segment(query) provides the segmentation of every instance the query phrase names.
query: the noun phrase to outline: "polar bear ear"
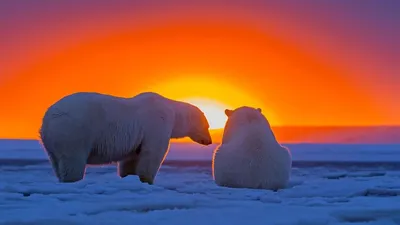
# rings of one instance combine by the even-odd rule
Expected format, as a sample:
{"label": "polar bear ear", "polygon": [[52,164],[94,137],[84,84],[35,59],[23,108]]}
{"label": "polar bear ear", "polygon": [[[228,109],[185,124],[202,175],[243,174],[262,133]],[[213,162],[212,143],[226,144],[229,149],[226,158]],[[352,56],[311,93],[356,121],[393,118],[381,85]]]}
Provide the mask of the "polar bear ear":
{"label": "polar bear ear", "polygon": [[261,108],[257,108],[257,109],[261,114],[262,110]]}
{"label": "polar bear ear", "polygon": [[233,111],[234,110],[225,109],[225,114],[228,118],[229,117],[232,115]]}

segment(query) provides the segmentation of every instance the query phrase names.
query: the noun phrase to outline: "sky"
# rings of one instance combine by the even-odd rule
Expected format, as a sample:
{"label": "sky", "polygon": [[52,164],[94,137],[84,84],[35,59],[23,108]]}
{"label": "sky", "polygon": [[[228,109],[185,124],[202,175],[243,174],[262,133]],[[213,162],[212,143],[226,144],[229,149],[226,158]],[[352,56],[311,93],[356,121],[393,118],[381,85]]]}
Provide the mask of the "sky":
{"label": "sky", "polygon": [[2,0],[0,4],[0,138],[37,138],[42,117],[47,107],[65,95],[80,91],[91,91],[129,97],[144,91],[155,91],[174,99],[192,101],[196,99],[212,101],[219,105],[221,113],[223,108],[233,108],[245,105],[261,108],[273,126],[349,126],[400,125],[400,106],[398,102],[400,83],[400,12],[400,2],[395,0],[360,0],[314,1],[310,0],[256,1],[185,1],[71,0],[52,1],[48,0]]}

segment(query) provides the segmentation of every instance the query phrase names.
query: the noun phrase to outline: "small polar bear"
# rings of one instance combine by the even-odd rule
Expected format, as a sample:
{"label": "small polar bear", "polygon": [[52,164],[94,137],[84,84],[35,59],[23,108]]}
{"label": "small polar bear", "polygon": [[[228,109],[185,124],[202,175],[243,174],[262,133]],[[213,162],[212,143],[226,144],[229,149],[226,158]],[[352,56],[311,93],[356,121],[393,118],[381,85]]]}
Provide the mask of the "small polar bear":
{"label": "small polar bear", "polygon": [[272,131],[269,123],[260,109],[245,106],[232,110],[226,109],[225,113],[228,118],[224,131],[221,145],[214,150],[212,164],[213,177],[217,185],[234,188],[242,188],[263,189],[276,190],[285,188],[289,180],[291,172],[292,160],[291,154],[289,150],[278,143]]}
{"label": "small polar bear", "polygon": [[212,143],[207,119],[201,110],[194,105],[166,98],[156,93],[146,92],[130,98],[125,98],[91,92],[79,92],[64,97],[49,107],[44,115],[39,133],[41,141],[48,155],[54,171],[59,181],[63,183],[76,182],[83,179],[85,172],[86,165],[97,165],[108,164],[117,162],[119,176],[123,178],[129,175],[138,175],[142,183],[153,184],[156,175],[168,152],[170,139],[188,137],[199,144],[208,145]]}

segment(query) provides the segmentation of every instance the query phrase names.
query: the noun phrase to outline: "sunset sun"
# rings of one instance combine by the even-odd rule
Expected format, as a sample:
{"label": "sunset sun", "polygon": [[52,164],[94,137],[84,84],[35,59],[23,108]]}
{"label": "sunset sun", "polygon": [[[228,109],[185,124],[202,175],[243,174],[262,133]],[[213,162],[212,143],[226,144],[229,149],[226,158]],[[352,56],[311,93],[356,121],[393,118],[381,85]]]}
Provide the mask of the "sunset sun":
{"label": "sunset sun", "polygon": [[183,99],[183,101],[190,103],[196,106],[201,110],[202,110],[206,117],[209,123],[210,127],[210,129],[219,129],[224,127],[226,122],[227,118],[224,112],[225,109],[230,108],[230,107],[224,105],[218,102],[211,100],[207,99],[195,98],[191,98],[187,99]]}
{"label": "sunset sun", "polygon": [[[204,75],[198,74],[197,75],[183,76],[177,74],[175,79],[166,80],[156,85],[153,84],[148,87],[146,91],[153,91],[175,100],[187,102],[197,106],[205,115],[209,123],[211,130],[214,130],[224,128],[227,118],[224,112],[227,109],[234,109],[245,105],[251,107],[264,108],[263,104],[261,104],[251,92],[224,81]],[[265,110],[268,114],[271,121],[277,121],[272,110]]]}

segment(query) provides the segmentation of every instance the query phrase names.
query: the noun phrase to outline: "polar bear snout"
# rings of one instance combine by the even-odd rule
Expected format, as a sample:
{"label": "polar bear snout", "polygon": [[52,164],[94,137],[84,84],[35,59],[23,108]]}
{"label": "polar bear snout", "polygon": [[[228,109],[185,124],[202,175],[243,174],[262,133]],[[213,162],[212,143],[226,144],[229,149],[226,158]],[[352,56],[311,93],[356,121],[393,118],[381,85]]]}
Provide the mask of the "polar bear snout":
{"label": "polar bear snout", "polygon": [[200,140],[198,143],[203,145],[207,146],[211,144],[212,144],[212,140],[211,136],[209,136],[205,138]]}
{"label": "polar bear snout", "polygon": [[212,142],[211,137],[210,139],[206,139],[200,140],[199,144],[201,144],[207,146],[211,144],[212,144]]}
{"label": "polar bear snout", "polygon": [[191,139],[195,142],[199,143],[199,144],[207,146],[211,144],[212,144],[212,140],[211,136],[209,132],[206,133],[208,134],[201,134],[203,135],[199,134],[190,136],[190,140]]}

